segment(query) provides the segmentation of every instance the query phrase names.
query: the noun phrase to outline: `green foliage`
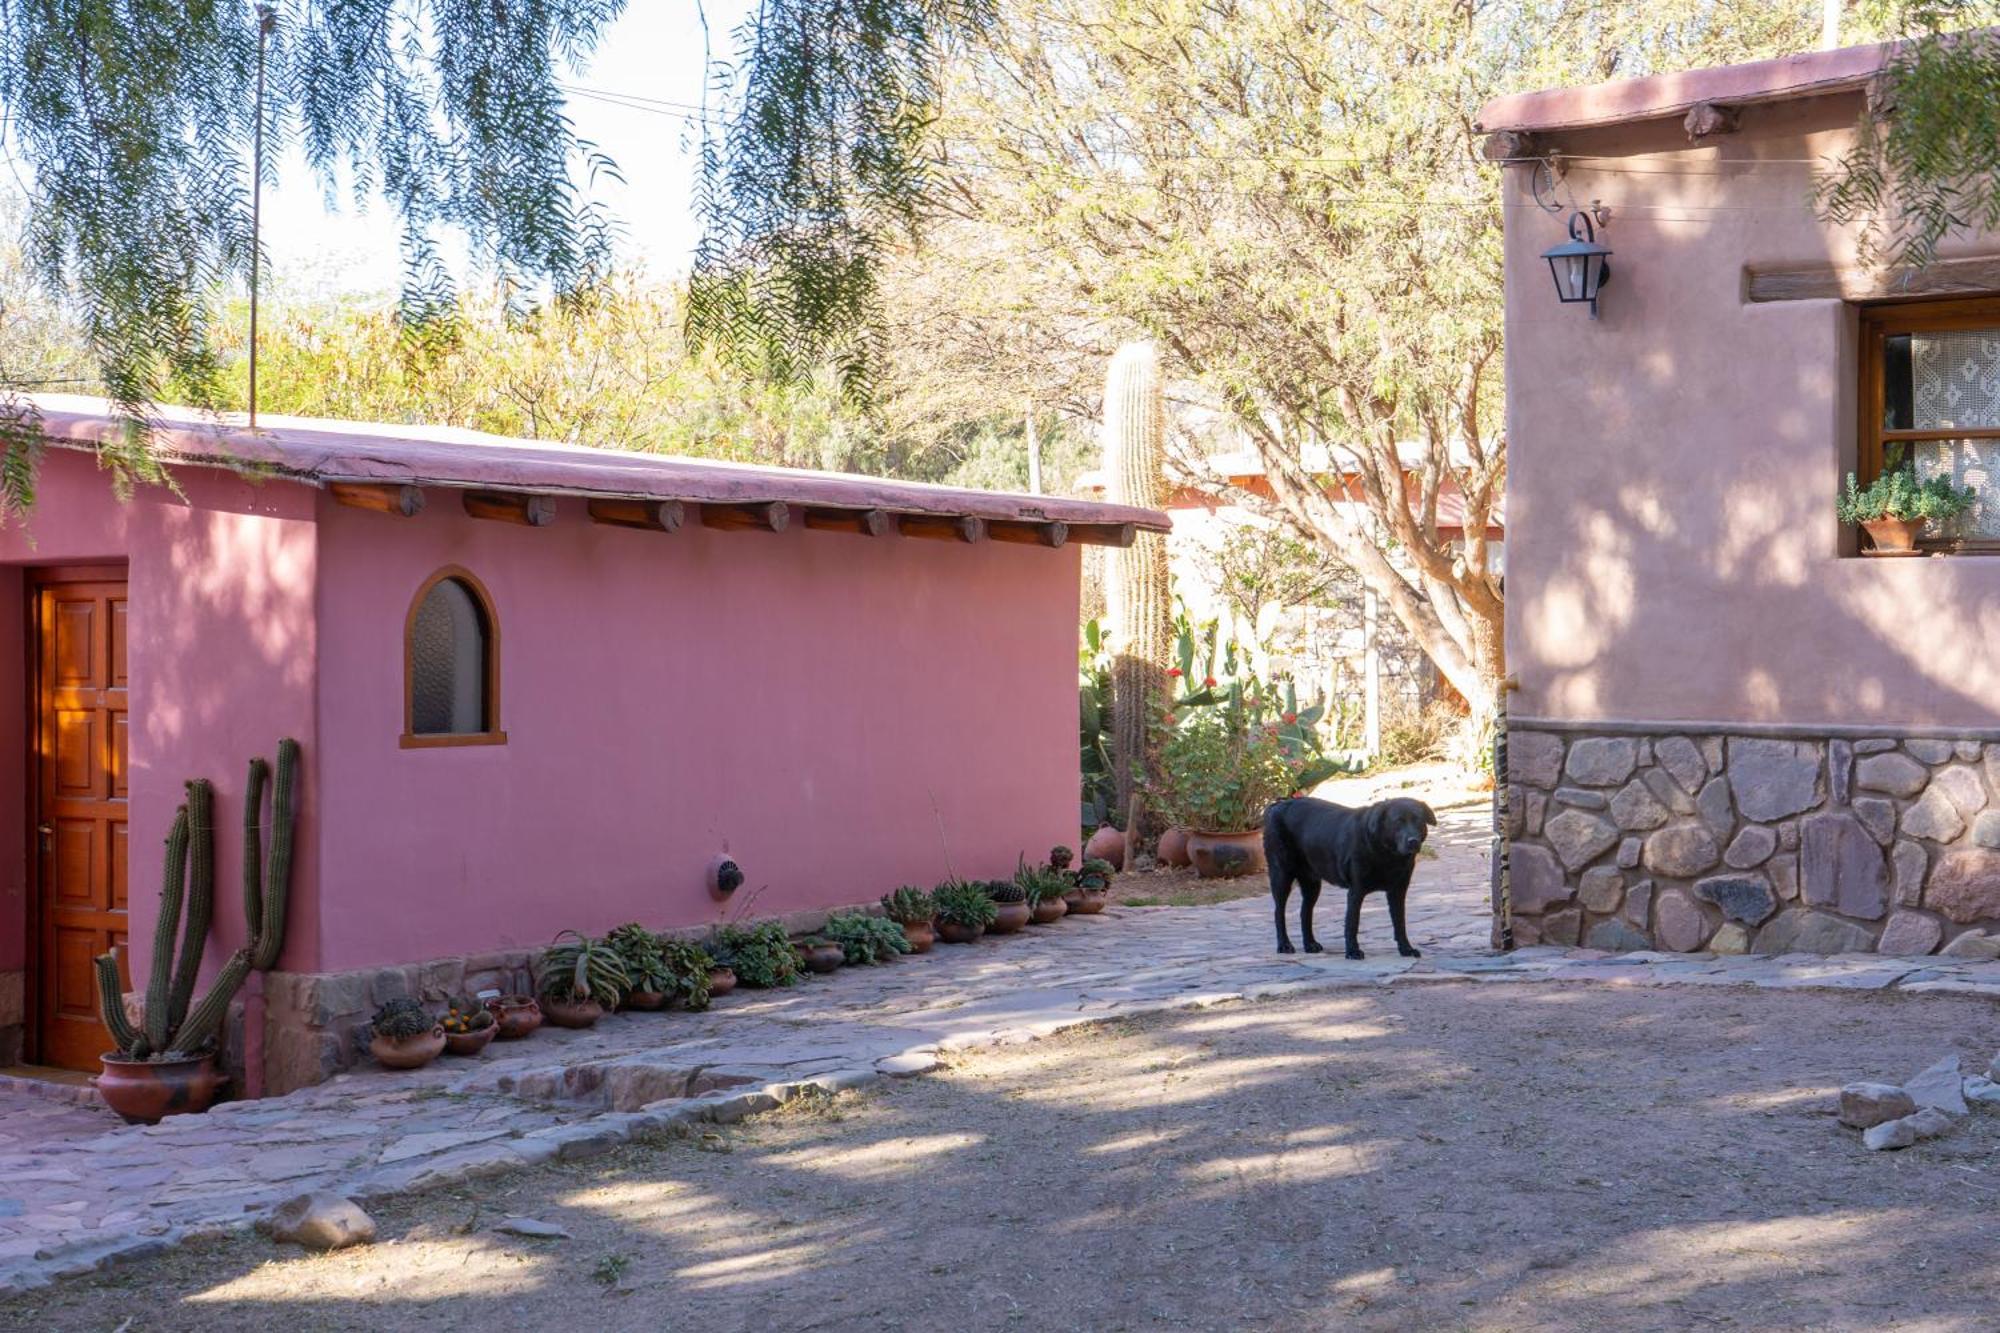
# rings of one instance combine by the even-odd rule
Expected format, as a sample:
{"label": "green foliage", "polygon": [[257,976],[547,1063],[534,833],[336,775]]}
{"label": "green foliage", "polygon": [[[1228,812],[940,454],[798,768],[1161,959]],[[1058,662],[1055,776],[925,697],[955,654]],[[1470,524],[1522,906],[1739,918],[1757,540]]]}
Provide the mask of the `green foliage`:
{"label": "green foliage", "polygon": [[1990,231],[2000,228],[2000,34],[1980,28],[2000,21],[2000,5],[1991,0],[1914,0],[1885,6],[1895,13],[1891,28],[1902,41],[1890,50],[1859,124],[1855,143],[1816,183],[1815,200],[1823,216],[1832,222],[1857,225],[1861,257],[1921,266],[1932,262],[1945,239],[1971,228]]}
{"label": "green foliage", "polygon": [[437,1025],[437,1020],[416,1000],[406,997],[390,999],[377,1008],[371,1019],[371,1029],[374,1036],[397,1040],[423,1035]]}
{"label": "green foliage", "polygon": [[935,905],[930,891],[912,886],[901,886],[881,899],[884,913],[889,920],[901,924],[921,924],[930,922],[935,914]]}
{"label": "green foliage", "polygon": [[607,941],[592,939],[573,930],[565,930],[539,955],[534,968],[538,995],[553,999],[574,1001],[595,1000],[607,1010],[613,1008],[630,988],[630,979],[623,958]]}
{"label": "green foliage", "polygon": [[849,965],[869,965],[883,962],[896,955],[910,952],[909,942],[898,924],[893,920],[860,912],[844,912],[830,915],[823,933],[826,938],[840,945]]}
{"label": "green foliage", "polygon": [[1225,710],[1202,710],[1175,724],[1163,724],[1159,755],[1160,777],[1154,788],[1169,819],[1192,830],[1223,833],[1246,832],[1260,827],[1266,806],[1299,790],[1300,781],[1273,726],[1245,727]]}
{"label": "green foliage", "polygon": [[1067,875],[1051,866],[1028,866],[1023,859],[1013,880],[1032,907],[1048,900],[1065,896],[1074,886]]}
{"label": "green foliage", "polygon": [[1022,902],[1026,900],[1025,886],[1012,879],[987,881],[984,886],[989,897],[995,904],[1002,904]]}
{"label": "green foliage", "polygon": [[937,920],[964,927],[984,927],[991,924],[998,914],[995,904],[985,885],[954,879],[940,884],[933,892]]}
{"label": "green foliage", "polygon": [[1109,888],[1115,869],[1110,862],[1101,858],[1087,858],[1074,876],[1077,888],[1100,892]]}
{"label": "green foliage", "polygon": [[669,974],[658,936],[638,923],[628,923],[612,930],[604,941],[623,963],[627,980],[619,998],[634,992],[648,992],[671,994],[675,988],[674,978]]}
{"label": "green foliage", "polygon": [[1945,521],[1963,512],[1977,501],[1975,489],[1955,485],[1949,476],[1940,474],[1920,483],[1908,469],[1898,468],[1883,473],[1865,488],[1859,486],[1856,474],[1850,472],[1835,507],[1840,522],[1857,524],[1888,518],[1916,521]]}
{"label": "green foliage", "polygon": [[787,987],[797,982],[800,969],[798,955],[783,927],[775,922],[765,922],[754,926],[727,925],[718,930],[712,954],[724,965],[732,969],[740,982],[749,987],[764,988]]}
{"label": "green foliage", "polygon": [[671,984],[667,989],[670,1000],[691,1011],[707,1009],[711,998],[711,983],[710,974],[716,963],[707,950],[693,942],[661,936],[657,939],[664,971]]}
{"label": "green foliage", "polygon": [[1176,687],[1168,715],[1168,725],[1194,710],[1220,707],[1230,727],[1241,731],[1262,730],[1275,737],[1294,775],[1294,789],[1309,790],[1338,773],[1357,771],[1362,766],[1325,753],[1320,729],[1328,708],[1324,698],[1302,706],[1291,679],[1261,680],[1255,675],[1248,650],[1233,641],[1219,642],[1220,623],[1212,619],[1197,626],[1183,606],[1175,618],[1175,665],[1168,672]]}
{"label": "green foliage", "polygon": [[494,1025],[496,1021],[492,1013],[475,996],[459,995],[449,998],[447,1011],[439,1021],[448,1033],[468,1033],[481,1031]]}
{"label": "green foliage", "polygon": [[1114,810],[1116,786],[1114,763],[1111,753],[1111,658],[1104,645],[1102,621],[1093,618],[1083,626],[1079,658],[1080,743],[1082,782],[1081,828],[1094,828],[1123,817],[1122,813]]}

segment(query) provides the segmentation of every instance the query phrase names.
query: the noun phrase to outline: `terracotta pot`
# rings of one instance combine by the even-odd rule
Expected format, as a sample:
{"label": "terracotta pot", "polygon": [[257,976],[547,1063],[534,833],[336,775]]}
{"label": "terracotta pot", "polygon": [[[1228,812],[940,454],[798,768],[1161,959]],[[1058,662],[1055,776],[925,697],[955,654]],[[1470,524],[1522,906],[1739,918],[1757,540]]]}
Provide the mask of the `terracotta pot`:
{"label": "terracotta pot", "polygon": [[829,973],[841,967],[845,961],[844,951],[840,945],[831,943],[803,947],[799,950],[803,966],[810,972],[822,974]]}
{"label": "terracotta pot", "polygon": [[1042,925],[1054,923],[1068,914],[1069,907],[1066,897],[1044,898],[1031,907],[1031,920],[1033,924]]}
{"label": "terracotta pot", "polygon": [[400,1070],[417,1069],[429,1064],[445,1049],[447,1035],[441,1025],[434,1025],[428,1032],[406,1037],[375,1036],[370,1040],[369,1048],[376,1061],[385,1068]]}
{"label": "terracotta pot", "polygon": [[543,1013],[549,1022],[557,1026],[573,1029],[590,1028],[605,1012],[603,1005],[595,999],[574,1000],[543,996],[540,1001]]}
{"label": "terracotta pot", "polygon": [[94,1083],[107,1106],[131,1124],[154,1124],[169,1115],[205,1112],[214,1102],[218,1092],[228,1079],[216,1072],[214,1056],[168,1061],[130,1060],[114,1052],[101,1055],[101,1072]]}
{"label": "terracotta pot", "polygon": [[941,919],[935,922],[936,937],[946,943],[957,944],[969,944],[980,938],[985,932],[985,927],[978,925],[966,925]]}
{"label": "terracotta pot", "polygon": [[936,940],[936,933],[931,921],[899,923],[913,954],[919,954],[927,952],[933,947]]}
{"label": "terracotta pot", "polygon": [[1187,849],[1192,863],[1200,878],[1233,878],[1260,872],[1266,867],[1261,829],[1247,832],[1233,833],[1190,832]]}
{"label": "terracotta pot", "polygon": [[495,997],[487,1002],[487,1008],[496,1017],[499,1040],[513,1040],[526,1037],[542,1025],[543,1015],[539,1005],[532,997],[517,995]]}
{"label": "terracotta pot", "polygon": [[620,1005],[621,1009],[640,1011],[657,1011],[665,1008],[668,1002],[668,997],[664,992],[652,991],[633,991],[627,993]]}
{"label": "terracotta pot", "polygon": [[737,978],[732,969],[725,967],[711,968],[709,975],[709,993],[711,998],[729,994],[737,985]]}
{"label": "terracotta pot", "polygon": [[1073,915],[1094,915],[1104,911],[1108,897],[1108,890],[1081,890],[1074,902],[1067,902],[1069,913]]}
{"label": "terracotta pot", "polygon": [[1107,861],[1116,869],[1124,868],[1125,842],[1124,834],[1109,824],[1099,828],[1084,845],[1084,859],[1098,858]]}
{"label": "terracotta pot", "polygon": [[1011,902],[997,902],[995,919],[986,927],[987,933],[998,935],[1018,932],[1028,924],[1032,910],[1026,900]]}
{"label": "terracotta pot", "polygon": [[453,1056],[478,1056],[499,1034],[499,1025],[497,1021],[479,1029],[462,1032],[445,1031],[445,1050]]}
{"label": "terracotta pot", "polygon": [[1922,527],[1922,520],[1886,518],[1866,521],[1861,525],[1871,538],[1875,549],[1889,551],[1907,551],[1915,549],[1915,540]]}
{"label": "terracotta pot", "polygon": [[1191,863],[1188,848],[1189,831],[1184,828],[1176,826],[1167,829],[1159,839],[1156,856],[1160,864],[1171,867],[1185,867]]}

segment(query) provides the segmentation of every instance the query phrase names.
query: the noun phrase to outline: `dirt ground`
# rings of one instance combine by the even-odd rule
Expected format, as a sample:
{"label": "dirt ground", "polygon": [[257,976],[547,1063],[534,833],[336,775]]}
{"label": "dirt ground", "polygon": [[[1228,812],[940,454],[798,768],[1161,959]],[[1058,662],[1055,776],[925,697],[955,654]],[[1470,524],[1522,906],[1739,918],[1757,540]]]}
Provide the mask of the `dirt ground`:
{"label": "dirt ground", "polygon": [[[899,1328],[1822,1329],[1990,1330],[2000,1309],[2000,1257],[1992,1243],[2000,1183],[2000,1113],[1977,1113],[1953,1136],[1898,1154],[1867,1154],[1829,1113],[1834,1088],[1853,1078],[1900,1079],[1947,1051],[1982,1069],[2000,1043],[2000,1010],[1985,1001],[1894,995],[1442,983],[1335,992],[1169,1015],[971,1055],[943,1072],[742,1124],[380,1206],[381,1244],[311,1258],[252,1237],[220,1241],[11,1301],[0,1327],[72,1330],[379,1330]],[[530,1242],[488,1230],[510,1213],[561,1223],[573,1239]]]}

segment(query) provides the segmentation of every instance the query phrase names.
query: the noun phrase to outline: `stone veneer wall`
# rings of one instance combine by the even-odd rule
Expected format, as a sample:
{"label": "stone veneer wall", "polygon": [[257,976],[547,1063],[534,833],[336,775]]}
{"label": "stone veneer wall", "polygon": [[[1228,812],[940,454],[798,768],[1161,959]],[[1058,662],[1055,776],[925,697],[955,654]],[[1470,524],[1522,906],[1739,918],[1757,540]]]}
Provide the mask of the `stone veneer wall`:
{"label": "stone veneer wall", "polygon": [[1509,729],[1508,841],[1516,943],[1734,953],[1871,951],[1904,955],[2000,956],[2000,906],[2000,744],[1929,738],[1807,738],[1660,730],[1650,735],[1559,732],[1519,724]]}

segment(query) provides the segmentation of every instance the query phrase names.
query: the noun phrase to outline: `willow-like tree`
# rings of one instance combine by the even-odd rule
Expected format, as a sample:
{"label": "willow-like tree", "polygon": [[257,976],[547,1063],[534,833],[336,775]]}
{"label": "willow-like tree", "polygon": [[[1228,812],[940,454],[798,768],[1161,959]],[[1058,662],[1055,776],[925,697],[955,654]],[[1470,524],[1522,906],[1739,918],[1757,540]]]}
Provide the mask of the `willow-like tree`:
{"label": "willow-like tree", "polygon": [[[267,185],[294,144],[325,189],[386,202],[401,224],[404,321],[413,332],[433,327],[454,308],[454,283],[438,252],[445,234],[463,237],[482,276],[533,298],[565,299],[600,279],[611,256],[612,222],[588,197],[592,177],[617,167],[573,131],[559,80],[588,57],[626,0],[275,0],[259,102],[259,9],[238,0],[0,0],[0,137],[28,179],[23,248],[41,287],[73,310],[98,376],[129,428],[104,454],[121,485],[160,476],[145,426],[148,404],[168,399],[213,408],[223,400],[215,334],[219,305],[251,270],[251,145],[262,114]],[[982,0],[763,0],[743,37],[748,57],[725,77],[720,129],[704,143],[702,211],[707,225],[689,331],[772,374],[803,376],[837,350],[851,388],[865,384],[875,299],[876,236],[915,221],[928,179],[915,158],[932,114],[935,66],[949,33],[978,29]],[[0,521],[32,503],[38,434],[23,375],[0,365]],[[691,30],[699,20],[698,0],[683,0]]]}

